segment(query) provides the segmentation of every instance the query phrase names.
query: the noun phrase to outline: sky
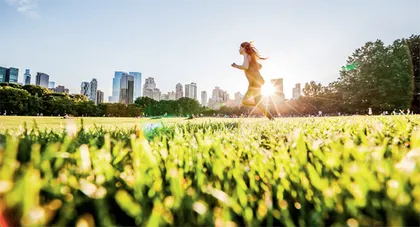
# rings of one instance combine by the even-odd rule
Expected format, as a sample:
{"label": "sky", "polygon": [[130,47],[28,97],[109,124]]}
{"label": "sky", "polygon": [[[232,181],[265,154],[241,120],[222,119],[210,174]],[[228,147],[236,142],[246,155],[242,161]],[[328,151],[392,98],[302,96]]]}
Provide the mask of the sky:
{"label": "sky", "polygon": [[263,62],[262,74],[265,79],[283,78],[286,98],[291,98],[293,85],[313,80],[325,84],[337,79],[341,68],[352,53],[367,42],[380,39],[389,45],[395,39],[408,37],[412,34],[420,34],[419,0],[271,0],[89,0],[0,0],[0,66],[19,68],[19,82],[23,82],[24,69],[30,68],[34,84],[36,72],[48,73],[56,85],[64,85],[69,88],[71,93],[79,93],[81,82],[97,78],[99,89],[105,92],[105,99],[112,94],[112,79],[115,71],[137,71],[143,73],[143,84],[146,77],[153,77],[163,93],[174,91],[177,83],[197,83],[199,100],[201,91],[205,90],[210,97],[212,90],[216,85],[228,91],[232,97],[235,92],[245,93],[248,83],[243,71],[232,68],[231,63],[242,63],[242,56],[238,53],[240,42],[253,40],[261,53],[270,58]]}

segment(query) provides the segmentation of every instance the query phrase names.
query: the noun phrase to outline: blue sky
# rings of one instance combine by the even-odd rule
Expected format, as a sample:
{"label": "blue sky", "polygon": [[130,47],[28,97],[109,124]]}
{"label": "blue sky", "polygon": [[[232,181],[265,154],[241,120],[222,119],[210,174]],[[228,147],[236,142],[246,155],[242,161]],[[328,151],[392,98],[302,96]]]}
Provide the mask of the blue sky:
{"label": "blue sky", "polygon": [[290,98],[294,84],[314,80],[325,84],[337,78],[339,69],[354,50],[368,41],[380,39],[389,44],[395,39],[420,33],[420,0],[350,0],[308,0],[304,1],[268,0],[257,1],[239,0],[96,0],[89,1],[74,0],[0,0],[0,25],[2,29],[0,43],[0,66],[20,68],[20,81],[22,81],[25,67],[31,69],[33,83],[37,71],[48,73],[56,85],[65,85],[74,93],[80,92],[80,83],[97,77],[99,89],[104,90],[106,98],[111,94],[113,71],[141,71],[144,77],[154,77],[158,87],[164,92],[175,90],[176,83],[196,82],[199,92],[206,90],[210,95],[213,88],[218,86],[232,94],[238,91],[244,93],[247,87],[247,80],[242,72],[231,67],[231,62],[242,63],[242,58],[238,53],[239,45],[242,41],[255,40],[255,44],[262,54],[271,58],[263,62],[262,73],[265,79],[284,78],[285,97]]}

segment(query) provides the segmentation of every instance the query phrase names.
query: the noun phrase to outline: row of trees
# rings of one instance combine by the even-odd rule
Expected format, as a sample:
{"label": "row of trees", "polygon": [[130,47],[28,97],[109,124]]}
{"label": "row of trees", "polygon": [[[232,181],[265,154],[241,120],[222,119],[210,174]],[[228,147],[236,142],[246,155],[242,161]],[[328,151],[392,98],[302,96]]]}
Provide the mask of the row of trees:
{"label": "row of trees", "polygon": [[55,93],[43,87],[32,85],[27,85],[23,86],[16,84],[0,83],[0,113],[11,115],[41,115],[48,116],[52,115],[57,116],[69,115],[78,116],[113,116],[124,117],[147,116],[169,115],[182,116],[201,113],[205,111],[195,99],[184,98],[174,101],[156,101],[147,97],[138,98],[134,104],[127,105],[119,103],[105,103],[96,105],[85,96],[77,94],[71,95],[64,93]]}
{"label": "row of trees", "polygon": [[342,70],[338,79],[326,85],[319,84],[313,81],[306,83],[303,89],[303,96],[298,100],[289,101],[288,105],[294,108],[296,113],[305,114],[315,114],[319,111],[326,113],[336,114],[338,112],[351,114],[356,113],[366,113],[370,107],[374,113],[380,113],[384,111],[403,110],[409,109],[417,113],[420,113],[420,35],[413,35],[409,38],[395,40],[392,44],[387,46],[380,40],[373,42],[369,42],[360,48],[356,49],[354,53],[348,58],[347,65],[356,66],[349,70]]}

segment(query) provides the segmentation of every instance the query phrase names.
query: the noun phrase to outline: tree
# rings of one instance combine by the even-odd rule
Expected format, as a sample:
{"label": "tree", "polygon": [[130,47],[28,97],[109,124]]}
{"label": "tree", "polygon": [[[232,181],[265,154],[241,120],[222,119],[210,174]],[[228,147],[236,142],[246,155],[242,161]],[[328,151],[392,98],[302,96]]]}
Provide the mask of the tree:
{"label": "tree", "polygon": [[181,115],[197,114],[198,113],[200,109],[200,105],[198,101],[190,98],[184,97],[177,100],[181,109],[180,112]]}
{"label": "tree", "polygon": [[410,55],[411,61],[411,72],[413,76],[414,85],[413,86],[413,97],[411,105],[411,107],[416,113],[420,113],[420,35],[413,35],[408,39],[406,40],[406,44],[408,47]]}
{"label": "tree", "polygon": [[26,113],[26,109],[24,104],[29,100],[30,95],[27,91],[20,89],[12,87],[6,86],[0,86],[0,113],[4,113],[6,111],[8,115],[12,114],[23,115]]}
{"label": "tree", "polygon": [[24,85],[22,88],[30,93],[30,95],[38,95],[38,97],[43,97],[44,95],[52,93],[51,91],[43,87],[34,85]]}
{"label": "tree", "polygon": [[136,99],[134,103],[136,106],[142,109],[144,109],[151,105],[156,103],[157,101],[148,97],[140,97]]}
{"label": "tree", "polygon": [[88,99],[85,95],[77,94],[73,94],[69,96],[76,102],[83,101],[88,101]]}
{"label": "tree", "polygon": [[352,64],[357,63],[358,67],[353,70],[340,72],[340,76],[336,85],[337,92],[341,94],[341,99],[352,111],[367,112],[368,108],[372,108],[373,111],[379,111],[397,109],[405,109],[409,107],[412,95],[412,78],[410,77],[408,60],[403,40],[396,40],[391,46],[385,46],[382,41],[378,40],[375,42],[368,42],[362,47],[356,50],[348,59],[347,64]]}
{"label": "tree", "polygon": [[302,92],[305,96],[309,96],[313,97],[319,95],[322,91],[322,87],[321,83],[318,83],[318,84],[314,81],[309,82],[311,83],[306,83],[302,91]]}

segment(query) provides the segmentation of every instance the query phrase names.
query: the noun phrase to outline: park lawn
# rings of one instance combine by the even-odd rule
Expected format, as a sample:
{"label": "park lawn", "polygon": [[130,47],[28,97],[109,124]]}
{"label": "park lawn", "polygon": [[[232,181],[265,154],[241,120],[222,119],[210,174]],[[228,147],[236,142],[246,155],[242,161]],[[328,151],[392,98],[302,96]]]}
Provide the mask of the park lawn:
{"label": "park lawn", "polygon": [[140,118],[127,118],[105,117],[79,117],[67,119],[63,119],[62,117],[45,117],[23,116],[0,116],[0,132],[4,132],[6,130],[10,130],[14,131],[17,130],[26,123],[29,128],[33,128],[35,125],[35,121],[39,129],[58,129],[64,127],[70,123],[75,123],[79,127],[80,127],[82,120],[85,127],[102,126],[107,127],[130,128],[135,126],[139,126],[144,123],[162,122],[170,124],[177,122],[184,118],[168,118],[162,119]]}
{"label": "park lawn", "polygon": [[[0,132],[0,212],[10,225],[73,226],[89,223],[93,226],[356,226],[407,226],[418,225],[420,209],[420,116],[404,116],[340,117],[316,118],[280,118],[273,122],[263,118],[222,119],[204,118],[189,120],[182,118],[157,119],[113,118],[83,118],[83,128],[78,119],[68,120],[44,117],[36,118],[40,129],[31,130],[19,129],[23,122],[35,119],[30,117],[2,117],[3,128]],[[163,127],[149,128],[154,123],[162,123]],[[75,121],[77,130],[70,127]],[[105,127],[91,127],[96,124]]]}

